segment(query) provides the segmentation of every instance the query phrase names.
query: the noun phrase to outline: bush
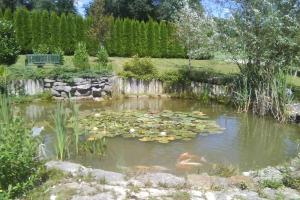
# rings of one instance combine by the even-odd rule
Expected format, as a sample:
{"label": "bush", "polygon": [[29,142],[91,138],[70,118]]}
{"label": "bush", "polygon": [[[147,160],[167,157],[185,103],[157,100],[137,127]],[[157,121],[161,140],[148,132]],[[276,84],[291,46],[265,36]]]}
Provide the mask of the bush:
{"label": "bush", "polygon": [[52,51],[53,54],[58,54],[60,57],[60,65],[63,65],[64,63],[64,52],[61,48],[57,47],[59,48],[54,48]]}
{"label": "bush", "polygon": [[35,47],[33,50],[34,54],[48,54],[50,51],[48,45],[44,44],[39,44],[36,49]]}
{"label": "bush", "polygon": [[[22,119],[18,117],[14,117],[12,113],[11,108],[9,101],[5,98],[0,96],[0,150],[1,154],[0,159],[0,196],[5,196],[5,193],[11,198],[17,197],[27,190],[32,188],[37,182],[41,181],[40,173],[43,168],[41,163],[37,159],[37,143],[31,135],[31,131],[27,127],[25,123]],[[1,194],[1,190],[3,194]]]}
{"label": "bush", "polygon": [[5,64],[10,65],[15,63],[17,59],[19,52],[20,54],[20,49],[18,44],[17,43],[15,34],[14,29],[12,23],[4,20],[0,20],[0,64]]}
{"label": "bush", "polygon": [[120,74],[123,76],[131,78],[144,79],[145,81],[145,79],[149,80],[150,79],[157,78],[157,70],[154,66],[150,59],[151,58],[139,58],[138,56],[134,56],[133,59],[132,59],[124,64],[123,69],[124,67],[124,72]]}
{"label": "bush", "polygon": [[108,54],[105,48],[102,46],[98,52],[97,55],[99,65],[100,64],[104,66],[107,66],[108,62],[109,55]]}
{"label": "bush", "polygon": [[82,42],[79,42],[75,51],[74,58],[73,57],[73,62],[75,67],[83,69],[90,68],[89,61],[89,56],[87,51],[86,44]]}

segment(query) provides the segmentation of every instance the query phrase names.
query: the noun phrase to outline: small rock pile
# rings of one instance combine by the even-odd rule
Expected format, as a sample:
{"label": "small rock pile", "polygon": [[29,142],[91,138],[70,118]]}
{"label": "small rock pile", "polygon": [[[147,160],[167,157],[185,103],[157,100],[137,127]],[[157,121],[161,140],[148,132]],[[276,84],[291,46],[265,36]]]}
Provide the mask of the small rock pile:
{"label": "small rock pile", "polygon": [[112,89],[112,77],[108,76],[101,76],[103,77],[95,78],[75,78],[71,81],[69,82],[58,79],[57,80],[51,79],[44,79],[44,88],[50,90],[54,98],[57,99],[74,98],[80,100],[89,99],[93,99],[97,101],[100,101],[105,99],[111,97]]}

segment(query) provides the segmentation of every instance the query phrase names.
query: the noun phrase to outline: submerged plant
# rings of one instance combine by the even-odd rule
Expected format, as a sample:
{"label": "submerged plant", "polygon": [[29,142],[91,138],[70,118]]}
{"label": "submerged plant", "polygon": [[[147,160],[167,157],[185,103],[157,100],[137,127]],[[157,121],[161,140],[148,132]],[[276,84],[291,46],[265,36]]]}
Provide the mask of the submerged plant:
{"label": "submerged plant", "polygon": [[59,103],[55,111],[54,120],[55,125],[54,129],[56,134],[56,142],[55,146],[57,158],[61,160],[65,160],[64,159],[69,157],[69,138],[68,138],[66,125],[67,123],[67,115],[65,111],[64,106],[62,103]]}

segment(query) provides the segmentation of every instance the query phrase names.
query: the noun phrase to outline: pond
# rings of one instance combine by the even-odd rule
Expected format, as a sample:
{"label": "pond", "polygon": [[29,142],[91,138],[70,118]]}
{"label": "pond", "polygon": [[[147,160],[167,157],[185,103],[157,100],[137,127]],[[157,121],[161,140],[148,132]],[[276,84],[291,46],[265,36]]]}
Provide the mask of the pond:
{"label": "pond", "polygon": [[[222,129],[221,134],[200,134],[188,141],[181,140],[177,140],[164,144],[157,142],[143,142],[136,138],[132,138],[116,137],[107,139],[107,150],[104,157],[90,154],[80,155],[76,157],[72,157],[71,161],[77,162],[90,167],[113,171],[136,170],[146,170],[157,169],[166,170],[177,174],[189,172],[190,169],[186,170],[182,170],[178,165],[178,160],[185,152],[206,162],[202,165],[197,165],[197,171],[205,171],[214,164],[219,164],[237,167],[241,171],[245,171],[279,164],[297,155],[298,140],[300,142],[300,126],[291,124],[280,124],[271,119],[257,117],[250,114],[242,114],[236,113],[234,109],[217,104],[203,104],[198,101],[173,99],[135,99],[115,100],[108,102],[80,102],[80,112],[83,113],[88,111],[94,113],[101,113],[101,111],[108,111],[117,113],[125,111],[160,112],[167,110],[177,112],[191,113],[196,111],[205,113],[209,120],[216,122]],[[56,105],[55,103],[30,103],[30,104],[17,105],[17,109],[29,122],[33,122],[37,125],[43,125],[49,122],[51,127],[52,116]],[[44,132],[47,149],[49,153],[53,152],[53,142],[54,134],[49,125]]]}

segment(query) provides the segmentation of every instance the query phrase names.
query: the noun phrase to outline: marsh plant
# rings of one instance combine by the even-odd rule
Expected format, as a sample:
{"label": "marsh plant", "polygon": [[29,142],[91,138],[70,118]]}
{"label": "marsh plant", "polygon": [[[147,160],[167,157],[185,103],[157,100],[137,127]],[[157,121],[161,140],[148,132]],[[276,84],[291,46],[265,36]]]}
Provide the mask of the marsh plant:
{"label": "marsh plant", "polygon": [[71,120],[71,124],[73,131],[74,139],[76,155],[78,155],[79,151],[79,144],[80,130],[78,122],[79,118],[79,108],[78,104],[75,103],[77,102],[73,103],[72,104],[72,116],[70,122]]}
{"label": "marsh plant", "polygon": [[9,99],[5,95],[0,95],[0,150],[1,154],[0,159],[0,199],[14,199],[18,197],[41,181],[42,177],[42,163],[38,160],[37,149],[37,141],[31,136],[31,132],[22,118],[13,115],[12,106]]}
{"label": "marsh plant", "polygon": [[56,142],[55,146],[57,158],[61,160],[63,160],[67,158],[69,158],[70,154],[69,150],[70,142],[67,132],[67,116],[63,103],[59,103],[56,109],[55,108],[54,121],[55,126],[54,129],[56,136]]}

